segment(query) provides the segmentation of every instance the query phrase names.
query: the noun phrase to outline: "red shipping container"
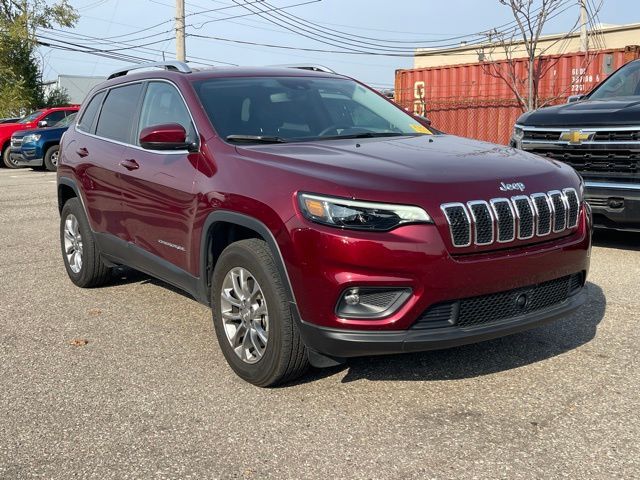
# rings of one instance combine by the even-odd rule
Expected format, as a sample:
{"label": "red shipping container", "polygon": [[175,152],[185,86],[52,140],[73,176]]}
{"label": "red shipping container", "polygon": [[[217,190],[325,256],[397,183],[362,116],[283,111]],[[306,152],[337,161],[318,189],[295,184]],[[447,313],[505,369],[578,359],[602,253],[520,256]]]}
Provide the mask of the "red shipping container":
{"label": "red shipping container", "polygon": [[[512,90],[505,81],[495,76],[496,69],[506,73],[507,61],[477,63],[404,70],[397,70],[395,80],[395,101],[403,107],[418,114],[426,114],[436,127],[448,133],[503,144],[508,144],[512,128],[516,120],[523,111]],[[540,80],[539,97],[544,104],[551,105],[566,102],[567,97],[574,94],[588,93],[593,87],[622,65],[640,57],[640,46],[631,46],[620,49],[570,53],[545,57],[545,74]],[[528,62],[526,58],[514,59],[516,75],[522,83],[516,88],[523,98],[527,96]]]}

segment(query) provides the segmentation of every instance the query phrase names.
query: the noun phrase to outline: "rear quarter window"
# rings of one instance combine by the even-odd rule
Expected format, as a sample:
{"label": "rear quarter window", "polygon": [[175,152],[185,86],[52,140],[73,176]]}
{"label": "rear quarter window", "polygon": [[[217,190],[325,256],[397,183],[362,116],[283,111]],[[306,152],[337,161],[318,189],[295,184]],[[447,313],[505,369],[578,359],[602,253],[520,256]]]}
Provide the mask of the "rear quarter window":
{"label": "rear quarter window", "polygon": [[92,97],[84,111],[82,116],[79,121],[77,127],[78,130],[89,133],[92,133],[94,128],[96,118],[100,108],[103,99],[105,95],[105,92],[101,92]]}

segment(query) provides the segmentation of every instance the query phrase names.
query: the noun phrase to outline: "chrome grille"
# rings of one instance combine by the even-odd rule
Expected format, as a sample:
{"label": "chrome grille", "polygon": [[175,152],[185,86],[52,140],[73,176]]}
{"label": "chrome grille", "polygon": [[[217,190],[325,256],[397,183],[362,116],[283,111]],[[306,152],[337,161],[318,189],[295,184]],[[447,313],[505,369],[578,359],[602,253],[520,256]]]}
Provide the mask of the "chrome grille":
{"label": "chrome grille", "polygon": [[567,218],[568,223],[567,228],[573,228],[577,226],[579,210],[579,199],[576,191],[572,189],[564,189],[563,192],[565,196],[567,204],[568,211]]}
{"label": "chrome grille", "polygon": [[518,222],[518,239],[524,240],[532,238],[534,236],[535,224],[535,218],[534,211],[531,199],[526,196],[518,196],[512,198],[512,200]]}
{"label": "chrome grille", "polygon": [[548,194],[552,204],[554,214],[553,215],[553,232],[556,233],[560,232],[566,229],[566,216],[567,210],[563,194],[559,191],[553,191]]}
{"label": "chrome grille", "polygon": [[471,245],[471,220],[463,203],[449,203],[441,205],[441,208],[447,219],[449,226],[453,245],[457,247],[466,247]]}
{"label": "chrome grille", "polygon": [[496,218],[497,230],[498,230],[497,241],[503,243],[513,241],[515,237],[515,216],[513,208],[510,201],[505,198],[500,198],[498,199],[492,199],[490,202],[491,206]]}
{"label": "chrome grille", "polygon": [[494,239],[494,219],[488,202],[484,201],[473,201],[467,203],[471,216],[471,218],[475,226],[475,245],[487,245],[493,243]]}
{"label": "chrome grille", "polygon": [[23,142],[22,138],[12,138],[11,141],[11,147],[14,148],[20,148]]}
{"label": "chrome grille", "polygon": [[531,196],[534,204],[534,208],[537,220],[536,234],[539,236],[545,236],[551,233],[551,204],[549,199],[545,193],[541,193],[539,194],[535,194]]}
{"label": "chrome grille", "polygon": [[545,193],[536,193],[529,196],[523,195],[510,198],[497,198],[486,201],[482,200],[470,201],[466,203],[446,203],[441,206],[449,227],[453,247],[467,247],[473,244],[480,246],[496,243],[507,243],[516,239],[525,240],[548,235],[552,232],[557,233],[577,227],[580,211],[580,197],[574,188],[556,190]]}

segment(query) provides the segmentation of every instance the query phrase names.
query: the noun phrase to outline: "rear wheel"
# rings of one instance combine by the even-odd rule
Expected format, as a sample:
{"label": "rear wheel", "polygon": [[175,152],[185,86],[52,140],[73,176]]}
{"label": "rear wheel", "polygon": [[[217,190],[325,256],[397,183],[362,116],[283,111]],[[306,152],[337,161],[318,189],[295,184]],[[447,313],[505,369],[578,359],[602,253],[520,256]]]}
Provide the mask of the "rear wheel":
{"label": "rear wheel", "polygon": [[69,277],[74,284],[80,287],[87,288],[100,286],[108,281],[110,277],[111,269],[104,264],[80,202],[76,197],[66,201],[61,213],[60,234],[61,249],[65,267]]}
{"label": "rear wheel", "polygon": [[237,375],[254,385],[266,387],[290,381],[301,375],[308,368],[308,354],[290,311],[286,290],[270,250],[263,240],[249,239],[230,244],[222,253],[216,265],[213,276],[212,297],[214,326],[220,347],[228,363]]}
{"label": "rear wheel", "polygon": [[44,166],[48,171],[53,172],[57,171],[58,162],[59,154],[59,145],[55,145],[48,148],[45,154],[44,159]]}
{"label": "rear wheel", "polygon": [[8,144],[4,149],[2,153],[3,162],[6,167],[15,169],[20,167],[14,162],[16,161],[11,160],[10,153],[10,147]]}

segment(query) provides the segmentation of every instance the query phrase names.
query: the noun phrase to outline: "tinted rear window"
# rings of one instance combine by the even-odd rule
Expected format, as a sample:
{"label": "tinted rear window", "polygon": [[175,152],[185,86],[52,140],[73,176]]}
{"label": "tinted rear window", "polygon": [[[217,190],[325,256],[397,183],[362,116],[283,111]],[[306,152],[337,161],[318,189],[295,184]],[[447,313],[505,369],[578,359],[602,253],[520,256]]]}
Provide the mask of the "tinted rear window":
{"label": "tinted rear window", "polygon": [[96,130],[97,135],[114,140],[127,143],[131,143],[131,138],[132,128],[140,94],[142,88],[142,84],[134,84],[112,89],[107,95],[100,114]]}
{"label": "tinted rear window", "polygon": [[95,122],[96,117],[105,94],[104,92],[100,92],[93,97],[85,109],[80,121],[77,126],[78,129],[82,131],[92,133]]}

